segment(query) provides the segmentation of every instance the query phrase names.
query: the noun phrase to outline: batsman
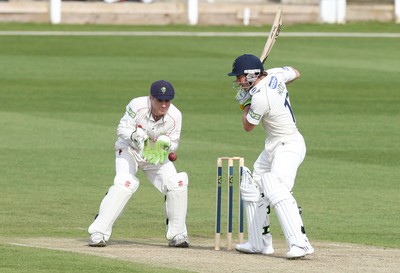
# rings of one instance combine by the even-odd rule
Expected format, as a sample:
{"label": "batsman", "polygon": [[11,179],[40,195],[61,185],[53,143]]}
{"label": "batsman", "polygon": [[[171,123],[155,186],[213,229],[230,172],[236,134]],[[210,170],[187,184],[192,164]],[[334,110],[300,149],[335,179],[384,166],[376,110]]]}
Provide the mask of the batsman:
{"label": "batsman", "polygon": [[[174,89],[171,83],[162,79],[151,84],[149,96],[143,96],[132,99],[126,107],[126,110],[117,127],[117,139],[115,143],[115,161],[116,173],[113,184],[101,202],[98,215],[88,229],[90,235],[89,245],[95,247],[104,247],[110,239],[114,223],[120,215],[129,200],[139,187],[139,180],[136,175],[138,170],[142,170],[149,181],[157,190],[165,196],[165,212],[167,220],[166,238],[169,242],[170,247],[189,247],[189,242],[186,225],[186,218],[188,198],[188,176],[186,172],[177,172],[173,163],[168,158],[168,153],[177,150],[179,144],[182,122],[182,114],[171,102],[175,95]],[[136,224],[133,219],[133,229]],[[138,211],[146,208],[137,208]]]}
{"label": "batsman", "polygon": [[265,70],[263,64],[257,56],[245,54],[236,58],[233,64],[232,71],[227,75],[237,77],[234,81],[234,88],[237,92],[236,97],[243,111],[242,118],[243,129],[247,132],[252,131],[257,125],[261,124],[266,132],[264,147],[254,164],[253,172],[244,166],[240,189],[246,212],[248,231],[248,242],[236,245],[236,250],[244,253],[269,255],[274,253],[271,235],[269,229],[269,207],[274,209],[287,242],[288,251],[285,256],[289,259],[299,258],[315,252],[307,237],[297,203],[292,193],[298,168],[304,159],[306,152],[306,148],[304,140],[296,125],[296,120],[290,102],[287,84],[300,77],[299,71],[289,66]]}

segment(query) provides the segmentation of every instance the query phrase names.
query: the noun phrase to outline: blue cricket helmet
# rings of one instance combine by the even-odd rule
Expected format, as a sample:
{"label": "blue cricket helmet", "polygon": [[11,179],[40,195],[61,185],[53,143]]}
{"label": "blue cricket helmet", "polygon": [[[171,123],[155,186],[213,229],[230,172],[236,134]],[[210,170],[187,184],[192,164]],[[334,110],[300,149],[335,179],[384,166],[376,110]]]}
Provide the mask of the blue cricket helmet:
{"label": "blue cricket helmet", "polygon": [[258,74],[263,72],[264,68],[262,63],[259,58],[253,55],[249,54],[245,54],[236,58],[232,66],[232,72],[228,73],[228,76],[234,76],[243,75],[251,73],[255,73]]}

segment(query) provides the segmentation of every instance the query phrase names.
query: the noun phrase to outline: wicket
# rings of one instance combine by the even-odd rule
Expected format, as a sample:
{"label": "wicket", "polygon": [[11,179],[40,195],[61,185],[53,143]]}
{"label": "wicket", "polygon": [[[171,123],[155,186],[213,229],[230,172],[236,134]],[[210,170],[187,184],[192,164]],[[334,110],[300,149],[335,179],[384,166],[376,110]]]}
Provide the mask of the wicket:
{"label": "wicket", "polygon": [[232,250],[232,232],[233,226],[232,222],[233,214],[233,194],[234,166],[234,162],[238,163],[239,174],[238,193],[239,213],[238,217],[239,221],[238,226],[238,237],[239,243],[243,243],[243,232],[244,228],[243,219],[243,205],[240,194],[240,182],[243,174],[244,158],[242,157],[219,157],[217,160],[217,168],[216,191],[216,215],[215,238],[215,250],[220,250],[221,242],[221,218],[222,196],[222,181],[223,163],[227,161],[228,169],[227,177],[228,185],[228,193],[227,197],[228,201],[227,208],[227,250]]}

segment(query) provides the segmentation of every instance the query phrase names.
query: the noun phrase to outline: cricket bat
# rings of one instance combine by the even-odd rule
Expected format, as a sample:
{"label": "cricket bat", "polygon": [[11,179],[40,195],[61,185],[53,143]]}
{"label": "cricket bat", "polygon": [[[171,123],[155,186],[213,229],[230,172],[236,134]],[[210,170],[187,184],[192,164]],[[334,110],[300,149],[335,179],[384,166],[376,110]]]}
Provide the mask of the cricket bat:
{"label": "cricket bat", "polygon": [[264,64],[264,63],[268,57],[277,38],[280,32],[282,25],[282,7],[279,7],[275,16],[273,24],[263,50],[260,57],[261,62]]}

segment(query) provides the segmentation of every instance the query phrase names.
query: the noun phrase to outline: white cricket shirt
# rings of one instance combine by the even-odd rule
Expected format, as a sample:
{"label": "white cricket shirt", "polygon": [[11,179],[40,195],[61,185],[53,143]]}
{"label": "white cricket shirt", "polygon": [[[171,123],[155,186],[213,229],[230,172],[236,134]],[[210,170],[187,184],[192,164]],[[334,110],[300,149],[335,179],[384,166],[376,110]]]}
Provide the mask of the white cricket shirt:
{"label": "white cricket shirt", "polygon": [[115,149],[123,148],[127,148],[128,146],[135,147],[132,143],[131,136],[136,129],[136,127],[140,125],[145,132],[146,132],[153,143],[155,142],[160,135],[167,135],[171,140],[171,145],[170,150],[174,151],[178,148],[180,137],[182,122],[182,113],[171,103],[167,113],[159,120],[156,122],[151,114],[151,105],[149,96],[145,96],[132,99],[126,107],[126,111],[121,120],[117,128],[117,132],[118,138],[115,144]]}
{"label": "white cricket shirt", "polygon": [[288,91],[286,87],[286,82],[293,80],[296,76],[295,71],[288,67],[284,67],[280,68],[267,69],[268,75],[249,91],[252,96],[250,109],[246,117],[246,118],[250,124],[257,125],[261,122],[267,134],[267,137],[287,136],[298,132],[294,115],[290,103]]}

